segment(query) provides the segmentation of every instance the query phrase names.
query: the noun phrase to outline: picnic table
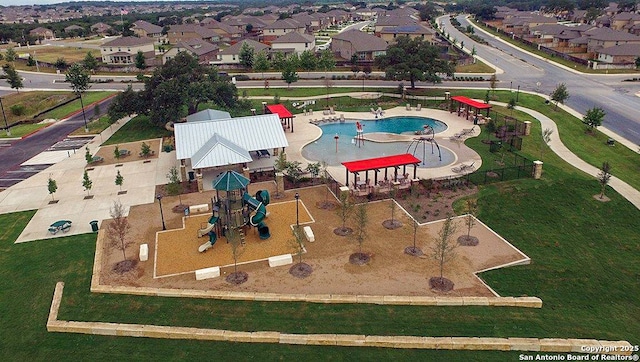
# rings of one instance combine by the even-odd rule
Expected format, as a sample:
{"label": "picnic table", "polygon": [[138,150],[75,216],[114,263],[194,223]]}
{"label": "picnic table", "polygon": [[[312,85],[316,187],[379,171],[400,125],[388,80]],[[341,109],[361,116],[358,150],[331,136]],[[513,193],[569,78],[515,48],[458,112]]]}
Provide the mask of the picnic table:
{"label": "picnic table", "polygon": [[70,229],[72,222],[68,220],[59,220],[50,225],[49,229],[48,230],[49,232],[55,235],[58,231],[66,232]]}
{"label": "picnic table", "polygon": [[122,149],[118,151],[120,152],[119,153],[121,157],[129,156],[131,153],[132,152],[126,149]]}

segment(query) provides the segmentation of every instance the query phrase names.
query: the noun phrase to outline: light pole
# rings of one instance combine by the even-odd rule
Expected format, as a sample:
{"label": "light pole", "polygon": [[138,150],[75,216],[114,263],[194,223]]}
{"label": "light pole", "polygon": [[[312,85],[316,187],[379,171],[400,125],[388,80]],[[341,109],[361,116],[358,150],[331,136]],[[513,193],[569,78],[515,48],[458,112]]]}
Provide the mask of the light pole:
{"label": "light pole", "polygon": [[161,200],[163,196],[161,194],[157,194],[156,197],[156,198],[159,202],[161,217],[163,230],[166,230],[166,228],[163,213],[162,205]]}
{"label": "light pole", "polygon": [[10,129],[9,129],[7,120],[5,112],[3,106],[2,102],[2,98],[0,96],[0,107],[2,111],[3,119],[4,117],[5,128],[7,135],[7,136],[11,136],[11,134]]}
{"label": "light pole", "polygon": [[512,92],[512,83],[514,82],[510,81],[510,92]]}
{"label": "light pole", "polygon": [[295,193],[296,207],[296,231],[298,230],[299,226],[299,193]]}
{"label": "light pole", "polygon": [[82,112],[84,123],[85,134],[86,133],[88,133],[88,129],[87,122],[86,118],[85,113],[82,96],[82,93],[79,93],[81,104]]}
{"label": "light pole", "polygon": [[520,86],[519,84],[517,87],[516,100],[517,103],[519,99],[519,94]]}

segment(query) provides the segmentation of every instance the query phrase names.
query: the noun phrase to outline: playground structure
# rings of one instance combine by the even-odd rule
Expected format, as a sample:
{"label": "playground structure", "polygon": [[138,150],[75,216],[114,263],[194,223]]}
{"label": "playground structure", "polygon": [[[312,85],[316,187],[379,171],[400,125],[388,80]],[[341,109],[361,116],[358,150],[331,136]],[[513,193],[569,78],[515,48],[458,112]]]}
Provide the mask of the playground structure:
{"label": "playground structure", "polygon": [[[209,240],[198,248],[199,252],[204,252],[213,247],[219,236],[225,237],[231,228],[239,231],[241,243],[245,244],[245,227],[256,227],[261,240],[267,239],[271,236],[268,226],[263,222],[267,215],[266,207],[270,201],[268,190],[259,190],[256,194],[254,199],[246,190],[250,180],[235,171],[226,171],[213,181],[213,185],[216,192],[216,197],[211,199],[213,213],[205,226],[197,231],[198,238],[209,235]],[[221,199],[219,191],[226,191],[225,197]]]}
{"label": "playground structure", "polygon": [[364,144],[365,138],[364,140],[363,126],[360,122],[356,122],[356,135],[353,140],[353,144],[354,143],[359,147],[363,146]]}
{"label": "playground structure", "polygon": [[440,148],[438,144],[435,140],[435,134],[434,130],[430,125],[423,125],[423,130],[416,131],[416,135],[420,135],[420,137],[414,138],[411,142],[407,148],[407,154],[413,147],[413,152],[410,153],[415,156],[419,146],[422,146],[422,165],[424,166],[425,164],[427,149],[426,150],[427,143],[431,143],[431,154],[434,154],[434,143],[438,151],[438,156],[440,161],[442,161],[442,156]]}

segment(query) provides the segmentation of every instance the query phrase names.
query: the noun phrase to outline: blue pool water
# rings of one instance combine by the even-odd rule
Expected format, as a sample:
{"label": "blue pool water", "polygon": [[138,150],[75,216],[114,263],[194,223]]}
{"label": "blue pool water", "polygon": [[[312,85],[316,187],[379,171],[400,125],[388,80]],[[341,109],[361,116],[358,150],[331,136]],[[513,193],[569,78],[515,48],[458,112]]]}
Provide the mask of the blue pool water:
{"label": "blue pool water", "polygon": [[[319,125],[323,132],[319,139],[303,147],[302,154],[306,159],[313,161],[325,161],[328,165],[339,166],[342,162],[407,153],[413,154],[419,159],[423,161],[420,167],[434,168],[444,166],[454,162],[456,156],[449,150],[440,146],[441,160],[437,148],[429,143],[425,145],[413,145],[409,142],[393,142],[383,143],[366,141],[359,148],[354,139],[356,132],[356,121],[348,120],[344,123],[335,122]],[[423,125],[430,125],[436,134],[447,129],[447,125],[440,121],[428,118],[418,117],[393,117],[380,120],[359,121],[363,126],[364,134],[376,132],[382,132],[400,134],[413,134],[417,131],[423,130]],[[336,135],[338,136],[336,153]]]}

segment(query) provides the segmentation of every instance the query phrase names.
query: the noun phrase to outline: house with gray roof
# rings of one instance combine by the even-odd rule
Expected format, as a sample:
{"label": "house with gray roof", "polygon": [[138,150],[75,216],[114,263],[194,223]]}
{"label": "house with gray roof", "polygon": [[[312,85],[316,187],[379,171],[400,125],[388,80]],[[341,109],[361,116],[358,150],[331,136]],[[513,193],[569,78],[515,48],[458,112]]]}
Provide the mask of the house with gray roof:
{"label": "house with gray roof", "polygon": [[218,52],[216,59],[211,62],[212,64],[219,65],[236,65],[240,63],[239,55],[242,48],[243,44],[247,44],[254,49],[254,52],[257,53],[261,51],[269,51],[270,47],[267,45],[257,41],[249,39],[244,39],[229,47]]}
{"label": "house with gray roof", "polygon": [[127,37],[120,37],[107,42],[106,42],[100,46],[102,61],[107,64],[134,64],[138,52],[140,51],[145,54],[145,59],[153,59],[155,56],[154,43],[154,39],[149,38]]}
{"label": "house with gray roof", "polygon": [[211,29],[197,24],[185,24],[181,25],[171,25],[167,33],[167,38],[171,44],[176,44],[180,42],[192,39],[199,39],[214,43],[220,40],[218,33]]}
{"label": "house with gray roof", "polygon": [[636,67],[635,62],[640,56],[640,43],[635,43],[629,44],[630,43],[604,48],[597,52],[597,61],[605,64],[599,64],[595,63],[593,67],[595,69],[600,69],[605,68],[604,65],[607,65],[606,69],[624,69],[622,68],[633,69]]}
{"label": "house with gray roof", "polygon": [[392,27],[385,27],[379,32],[379,36],[383,39],[388,43],[395,42],[396,37],[407,36],[413,39],[417,38],[427,42],[432,43],[435,41],[435,31],[420,24],[416,23],[415,24],[398,26]]}
{"label": "house with gray roof", "polygon": [[197,58],[200,64],[208,64],[216,59],[219,48],[218,46],[198,38],[183,41],[178,43],[162,55],[162,64],[165,64],[169,60],[175,57],[180,52],[186,52]]}
{"label": "house with gray roof", "polygon": [[594,57],[602,49],[614,46],[626,44],[636,44],[640,43],[640,36],[607,28],[594,28],[583,33],[587,38],[587,52]]}
{"label": "house with gray roof", "polygon": [[92,32],[100,35],[104,35],[108,33],[114,29],[109,25],[102,22],[99,22],[94,24],[90,28]]}
{"label": "house with gray roof", "polygon": [[143,20],[137,20],[132,24],[130,28],[136,36],[144,38],[145,37],[156,38],[158,39],[162,37],[162,32],[163,28],[161,27]]}
{"label": "house with gray roof", "polygon": [[315,52],[315,38],[313,35],[305,34],[301,34],[297,32],[290,32],[276,39],[271,42],[271,46],[272,50],[277,51],[282,51],[288,54],[293,53],[300,54],[307,50]]}
{"label": "house with gray roof", "polygon": [[349,61],[354,54],[361,61],[372,61],[378,56],[386,54],[386,50],[388,45],[386,41],[379,37],[357,30],[350,30],[338,34],[333,37],[330,48],[333,52],[338,54],[342,58]]}
{"label": "house with gray roof", "polygon": [[272,24],[268,25],[264,28],[263,33],[261,37],[261,41],[269,42],[277,38],[290,32],[297,32],[303,35],[306,31],[306,26],[292,18],[289,18],[276,21]]}

